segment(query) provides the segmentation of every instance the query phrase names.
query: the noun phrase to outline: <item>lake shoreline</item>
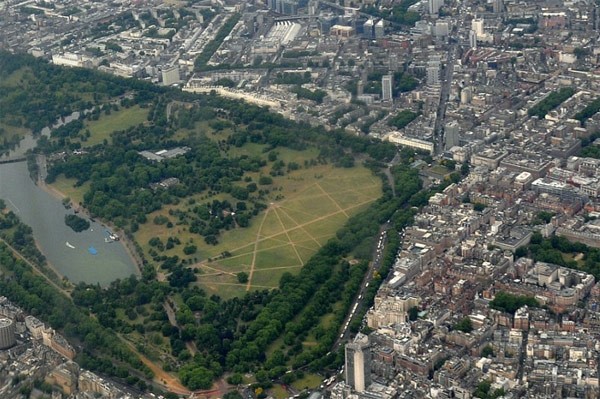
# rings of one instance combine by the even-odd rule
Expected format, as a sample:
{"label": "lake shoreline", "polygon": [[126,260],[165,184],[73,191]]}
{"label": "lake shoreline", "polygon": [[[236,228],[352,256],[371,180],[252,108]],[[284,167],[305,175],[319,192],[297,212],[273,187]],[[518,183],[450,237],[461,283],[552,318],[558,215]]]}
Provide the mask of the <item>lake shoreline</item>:
{"label": "lake shoreline", "polygon": [[[142,274],[143,263],[140,256],[136,253],[134,243],[122,232],[120,232],[119,241],[120,245],[122,245],[135,267],[140,277]],[[37,187],[43,190],[50,195],[60,201],[67,197],[65,194],[50,184],[45,183],[39,176],[35,183]],[[73,209],[90,219],[91,217],[88,211],[84,207],[74,204]],[[109,225],[102,220],[102,225]],[[40,167],[39,163],[37,167]]]}

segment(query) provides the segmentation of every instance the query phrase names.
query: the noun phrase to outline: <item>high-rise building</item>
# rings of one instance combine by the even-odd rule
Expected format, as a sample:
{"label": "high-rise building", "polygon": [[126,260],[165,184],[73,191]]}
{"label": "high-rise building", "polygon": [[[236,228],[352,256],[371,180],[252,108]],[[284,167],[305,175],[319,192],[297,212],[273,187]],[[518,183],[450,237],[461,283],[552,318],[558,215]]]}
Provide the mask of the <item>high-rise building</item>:
{"label": "high-rise building", "polygon": [[427,84],[430,85],[439,85],[441,72],[440,62],[436,60],[432,61],[429,61],[426,69],[427,77]]}
{"label": "high-rise building", "polygon": [[472,20],[472,30],[475,31],[476,35],[478,39],[482,37],[484,34],[484,20],[481,18],[476,18]]}
{"label": "high-rise building", "polygon": [[449,34],[449,29],[450,31],[449,25],[447,21],[440,21],[438,20],[435,25],[434,29],[434,33],[436,37],[447,37]]}
{"label": "high-rise building", "polygon": [[475,31],[474,30],[470,30],[469,33],[469,44],[472,49],[476,49],[477,47],[477,35]]}
{"label": "high-rise building", "polygon": [[374,22],[372,18],[369,18],[363,25],[363,37],[367,38],[368,39],[372,39],[374,36]]}
{"label": "high-rise building", "polygon": [[503,0],[494,0],[493,3],[493,12],[496,13],[503,13],[504,11],[504,4]]}
{"label": "high-rise building", "polygon": [[428,11],[430,15],[438,14],[439,10],[442,6],[443,4],[443,0],[428,0]]}
{"label": "high-rise building", "polygon": [[16,341],[15,332],[15,326],[13,320],[6,318],[2,317],[0,320],[0,349],[5,349],[9,348],[14,345],[15,345]]}
{"label": "high-rise building", "polygon": [[391,75],[384,75],[382,78],[382,101],[392,101],[393,91],[392,92],[393,84],[393,76]]}
{"label": "high-rise building", "polygon": [[162,78],[162,82],[164,86],[169,86],[173,84],[181,82],[180,81],[180,75],[179,66],[175,65],[173,66],[164,68],[161,72]]}
{"label": "high-rise building", "polygon": [[444,130],[444,141],[445,143],[444,148],[447,150],[455,146],[459,146],[459,133],[460,129],[459,125],[456,121],[452,121],[447,123]]}
{"label": "high-rise building", "polygon": [[366,335],[359,333],[354,340],[354,342],[347,344],[345,348],[345,361],[346,383],[350,386],[357,392],[364,392],[371,383],[371,357],[369,339]]}
{"label": "high-rise building", "polygon": [[375,24],[374,29],[375,38],[383,38],[385,35],[385,23],[383,19],[381,19]]}

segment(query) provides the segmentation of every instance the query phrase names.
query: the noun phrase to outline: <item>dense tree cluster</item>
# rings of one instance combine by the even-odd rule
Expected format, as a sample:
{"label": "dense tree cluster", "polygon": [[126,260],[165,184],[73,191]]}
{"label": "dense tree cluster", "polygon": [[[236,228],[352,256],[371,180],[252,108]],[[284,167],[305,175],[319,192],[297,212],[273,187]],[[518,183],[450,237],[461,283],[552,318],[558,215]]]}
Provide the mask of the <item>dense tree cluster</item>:
{"label": "dense tree cluster", "polygon": [[273,83],[278,84],[290,84],[299,85],[311,82],[311,75],[309,71],[304,72],[298,71],[300,72],[278,72],[273,82]]}
{"label": "dense tree cluster", "polygon": [[576,92],[574,88],[570,87],[565,87],[551,93],[542,100],[528,110],[528,116],[536,116],[542,120],[548,112],[555,108],[570,97]]}
{"label": "dense tree cluster", "polygon": [[388,125],[394,127],[398,129],[402,129],[415,119],[417,118],[419,114],[414,112],[410,110],[402,110],[393,117],[388,120]]}
{"label": "dense tree cluster", "polygon": [[74,111],[90,109],[108,99],[124,95],[127,88],[156,92],[161,91],[160,87],[142,81],[128,80],[128,85],[121,85],[123,79],[103,74],[89,69],[69,68],[60,68],[49,64],[44,60],[25,55],[14,55],[0,50],[0,79],[4,80],[9,78],[18,71],[22,74],[20,79],[11,84],[0,87],[0,120],[10,126],[30,128],[34,133],[39,133],[43,127],[53,125],[57,118],[68,116]]}
{"label": "dense tree cluster", "polygon": [[594,115],[599,111],[600,111],[600,98],[597,98],[590,103],[584,108],[580,111],[574,115],[574,119],[579,120],[582,125],[584,124],[586,120]]}
{"label": "dense tree cluster", "polygon": [[7,242],[28,260],[44,270],[49,277],[58,280],[56,274],[46,267],[46,257],[39,251],[32,234],[32,229],[28,226],[22,223],[18,218],[16,214],[11,211],[5,212],[5,206],[4,201],[0,200],[0,237]]}
{"label": "dense tree cluster", "polygon": [[[581,243],[569,241],[567,238],[555,235],[548,238],[543,238],[541,234],[537,232],[532,236],[529,246],[518,248],[516,252],[516,256],[529,256],[535,260],[550,263],[583,271],[592,274],[596,279],[600,278],[600,249],[591,247]],[[571,255],[576,255],[583,254],[583,258],[579,262],[573,259]]]}
{"label": "dense tree cluster", "polygon": [[514,295],[503,291],[499,291],[495,296],[493,300],[489,304],[491,308],[504,311],[505,312],[513,314],[520,308],[526,305],[530,307],[539,307],[540,305],[537,300],[533,297],[524,296],[520,295]]}
{"label": "dense tree cluster", "polygon": [[600,159],[600,145],[595,144],[595,142],[600,136],[600,131],[594,133],[587,138],[582,138],[582,149],[579,155],[583,157],[589,157],[593,158]]}
{"label": "dense tree cluster", "polygon": [[78,232],[80,232],[86,230],[90,227],[90,222],[85,219],[80,217],[80,216],[72,214],[68,214],[70,215],[65,215],[65,224],[70,227],[73,231]]}
{"label": "dense tree cluster", "polygon": [[318,104],[322,104],[323,100],[327,95],[326,91],[320,90],[311,90],[297,86],[290,90],[291,92],[297,94],[298,98],[302,98],[314,101]]}

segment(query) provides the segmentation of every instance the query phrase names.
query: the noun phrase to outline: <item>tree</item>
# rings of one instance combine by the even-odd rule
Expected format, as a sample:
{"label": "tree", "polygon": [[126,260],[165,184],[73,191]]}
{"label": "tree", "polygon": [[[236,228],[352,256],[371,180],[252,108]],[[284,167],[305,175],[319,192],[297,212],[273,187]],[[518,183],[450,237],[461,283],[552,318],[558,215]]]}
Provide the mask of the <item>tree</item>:
{"label": "tree", "polygon": [[237,373],[235,373],[233,374],[227,378],[227,382],[230,384],[235,385],[241,384],[243,382],[243,378],[241,374]]}
{"label": "tree", "polygon": [[187,255],[191,255],[197,252],[197,248],[196,245],[190,244],[191,245],[186,245],[183,249],[184,254]]}
{"label": "tree", "polygon": [[454,323],[453,329],[461,331],[467,333],[471,332],[473,329],[472,323],[470,318],[469,317],[465,317],[455,324]]}
{"label": "tree", "polygon": [[418,307],[414,306],[408,309],[408,316],[410,321],[414,321],[417,320],[419,311]]}
{"label": "tree", "polygon": [[481,357],[490,357],[494,356],[494,352],[492,347],[490,345],[486,345],[483,349],[481,353]]}
{"label": "tree", "polygon": [[249,278],[249,277],[248,273],[244,272],[241,272],[237,273],[237,278],[239,283],[244,284],[248,282]]}
{"label": "tree", "polygon": [[473,204],[473,209],[478,212],[479,212],[483,211],[486,207],[485,204],[478,202],[477,202]]}
{"label": "tree", "polygon": [[78,216],[73,214],[68,214],[70,215],[65,215],[65,224],[70,227],[70,228],[76,232],[80,232],[86,230],[90,227],[90,223],[86,220]]}

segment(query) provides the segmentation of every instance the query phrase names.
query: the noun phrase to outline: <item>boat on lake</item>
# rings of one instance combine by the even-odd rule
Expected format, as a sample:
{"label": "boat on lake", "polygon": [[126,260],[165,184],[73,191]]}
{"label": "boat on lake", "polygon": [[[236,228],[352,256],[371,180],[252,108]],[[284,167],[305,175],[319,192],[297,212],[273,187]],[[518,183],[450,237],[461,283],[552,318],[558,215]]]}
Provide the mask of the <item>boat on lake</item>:
{"label": "boat on lake", "polygon": [[91,245],[88,249],[89,253],[92,255],[97,255],[98,251],[92,246]]}
{"label": "boat on lake", "polygon": [[105,231],[105,241],[106,243],[110,243],[115,241],[119,241],[120,237],[116,234],[107,229]]}
{"label": "boat on lake", "polygon": [[75,249],[75,247],[67,241],[66,243],[65,243],[68,248]]}

